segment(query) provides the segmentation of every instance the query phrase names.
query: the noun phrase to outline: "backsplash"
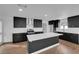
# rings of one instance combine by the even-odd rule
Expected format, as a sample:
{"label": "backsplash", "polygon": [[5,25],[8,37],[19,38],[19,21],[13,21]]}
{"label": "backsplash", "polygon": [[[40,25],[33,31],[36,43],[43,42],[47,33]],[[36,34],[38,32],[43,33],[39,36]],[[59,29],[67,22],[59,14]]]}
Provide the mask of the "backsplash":
{"label": "backsplash", "polygon": [[64,32],[79,32],[79,28],[73,28],[63,29],[57,28],[56,32],[57,31]]}
{"label": "backsplash", "polygon": [[64,26],[64,25],[68,26],[68,21],[66,17],[65,19],[61,19],[59,25],[58,23],[59,26],[58,27]]}

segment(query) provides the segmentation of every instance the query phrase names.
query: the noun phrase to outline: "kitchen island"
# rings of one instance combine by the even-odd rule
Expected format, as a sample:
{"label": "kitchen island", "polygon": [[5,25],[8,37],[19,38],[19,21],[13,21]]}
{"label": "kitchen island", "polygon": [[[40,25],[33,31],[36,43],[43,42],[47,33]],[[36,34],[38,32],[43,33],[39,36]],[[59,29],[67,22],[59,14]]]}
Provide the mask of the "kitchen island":
{"label": "kitchen island", "polygon": [[28,41],[28,53],[39,53],[43,51],[48,50],[48,49],[58,45],[59,43],[59,36],[63,34],[53,33],[44,33],[42,34],[37,34],[31,35],[27,35]]}

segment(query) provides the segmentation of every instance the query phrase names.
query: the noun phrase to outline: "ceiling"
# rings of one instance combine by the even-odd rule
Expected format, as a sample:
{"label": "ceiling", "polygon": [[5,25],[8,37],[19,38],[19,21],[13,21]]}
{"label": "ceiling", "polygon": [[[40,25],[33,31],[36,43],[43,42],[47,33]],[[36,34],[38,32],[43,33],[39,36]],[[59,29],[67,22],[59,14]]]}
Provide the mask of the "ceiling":
{"label": "ceiling", "polygon": [[19,7],[15,4],[0,4],[0,16],[19,16],[24,17],[37,18],[45,19],[49,20],[54,19],[62,19],[70,16],[79,15],[79,5],[77,4],[27,4],[27,8],[23,8],[23,11],[21,12],[17,10],[21,7]]}

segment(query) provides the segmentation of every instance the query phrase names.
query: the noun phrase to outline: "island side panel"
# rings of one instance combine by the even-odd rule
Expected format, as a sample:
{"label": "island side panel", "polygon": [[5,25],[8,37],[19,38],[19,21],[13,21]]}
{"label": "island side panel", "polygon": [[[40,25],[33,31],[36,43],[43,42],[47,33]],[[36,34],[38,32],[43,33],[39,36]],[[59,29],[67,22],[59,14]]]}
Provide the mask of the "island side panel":
{"label": "island side panel", "polygon": [[59,37],[57,35],[56,37],[46,38],[39,40],[31,42],[28,42],[28,52],[31,53],[32,53],[39,50],[50,46],[55,44],[59,42]]}

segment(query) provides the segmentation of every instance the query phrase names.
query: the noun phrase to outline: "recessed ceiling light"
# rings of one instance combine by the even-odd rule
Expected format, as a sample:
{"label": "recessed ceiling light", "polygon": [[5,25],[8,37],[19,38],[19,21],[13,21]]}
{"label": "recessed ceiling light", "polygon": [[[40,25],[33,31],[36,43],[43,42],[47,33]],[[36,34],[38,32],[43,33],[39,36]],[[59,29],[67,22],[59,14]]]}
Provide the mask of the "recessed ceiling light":
{"label": "recessed ceiling light", "polygon": [[23,9],[19,9],[19,11],[23,11]]}
{"label": "recessed ceiling light", "polygon": [[47,14],[43,15],[47,17],[48,15]]}

